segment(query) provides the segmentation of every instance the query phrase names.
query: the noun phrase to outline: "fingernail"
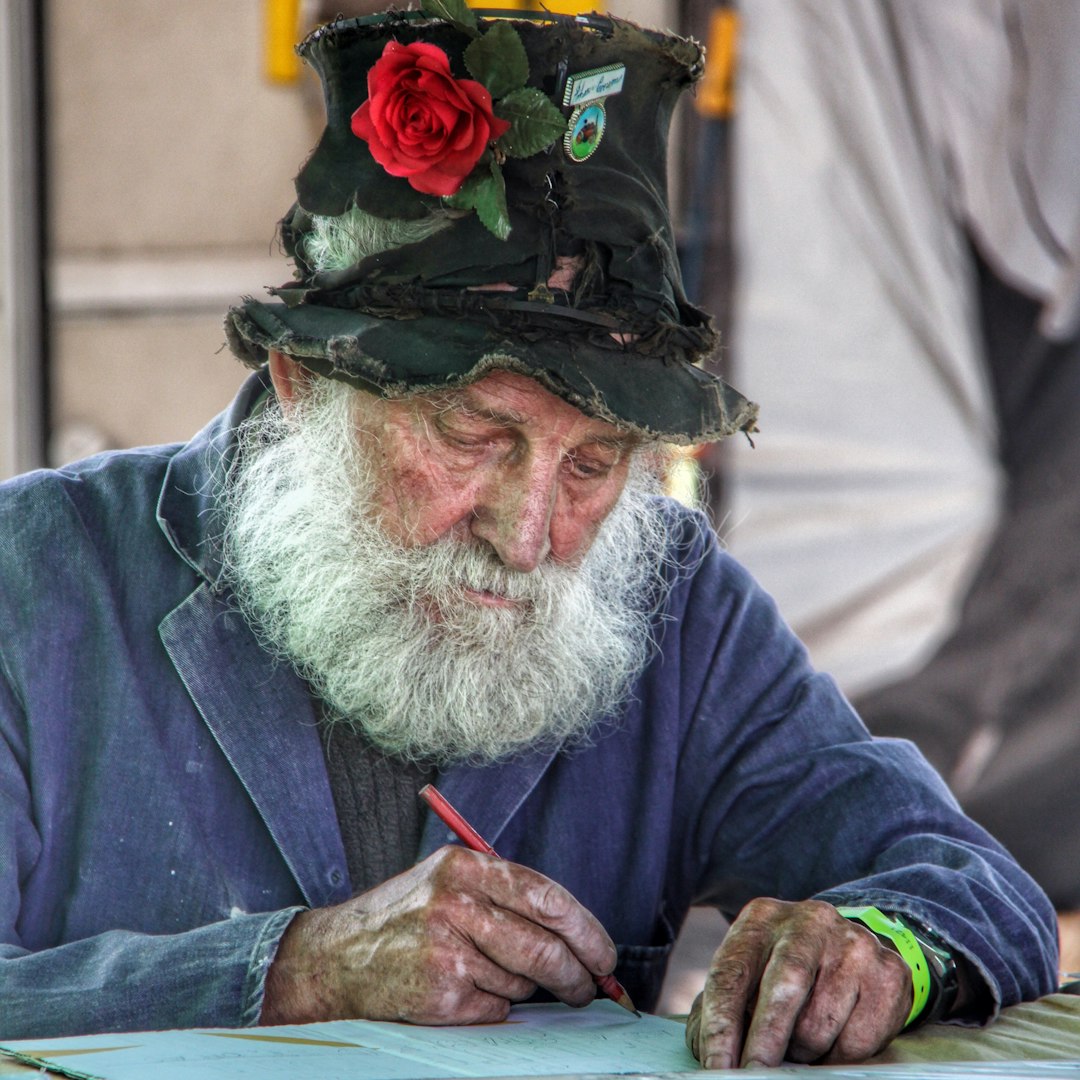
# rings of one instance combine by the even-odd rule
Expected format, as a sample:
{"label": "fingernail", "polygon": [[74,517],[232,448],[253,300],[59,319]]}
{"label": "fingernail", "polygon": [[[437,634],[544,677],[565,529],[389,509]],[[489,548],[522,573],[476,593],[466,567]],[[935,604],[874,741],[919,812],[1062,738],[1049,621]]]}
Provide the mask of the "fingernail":
{"label": "fingernail", "polygon": [[733,1068],[733,1061],[729,1056],[721,1054],[714,1054],[706,1057],[703,1063],[703,1068],[711,1070],[724,1070]]}

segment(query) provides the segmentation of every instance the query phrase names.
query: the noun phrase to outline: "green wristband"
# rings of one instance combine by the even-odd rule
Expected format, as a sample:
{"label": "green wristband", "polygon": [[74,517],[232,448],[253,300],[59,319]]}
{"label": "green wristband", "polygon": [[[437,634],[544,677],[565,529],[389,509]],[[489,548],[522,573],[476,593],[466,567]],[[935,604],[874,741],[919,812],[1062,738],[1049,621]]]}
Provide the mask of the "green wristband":
{"label": "green wristband", "polygon": [[910,968],[913,986],[913,1004],[904,1026],[908,1028],[918,1017],[929,999],[930,975],[924,952],[912,932],[900,921],[871,906],[859,907],[838,907],[837,911],[843,917],[861,922],[876,935],[886,939],[893,944],[901,957]]}

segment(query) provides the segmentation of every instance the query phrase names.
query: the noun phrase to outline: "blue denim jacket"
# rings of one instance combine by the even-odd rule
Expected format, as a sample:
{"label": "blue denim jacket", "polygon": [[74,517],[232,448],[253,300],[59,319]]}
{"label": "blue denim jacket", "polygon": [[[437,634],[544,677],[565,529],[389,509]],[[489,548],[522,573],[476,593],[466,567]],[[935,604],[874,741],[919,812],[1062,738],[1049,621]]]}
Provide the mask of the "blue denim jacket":
{"label": "blue denim jacket", "polygon": [[[297,909],[345,901],[351,887],[308,690],[293,671],[263,653],[221,582],[212,492],[232,448],[232,428],[265,386],[255,375],[230,409],[188,444],[106,454],[62,470],[32,473],[0,486],[0,1037],[11,1039],[98,1031],[257,1023],[266,971],[281,934]],[[619,977],[639,1004],[654,1003],[675,933],[691,902],[711,902],[730,914],[756,895],[871,904],[916,916],[971,959],[997,1003],[1010,1003],[1052,990],[1057,962],[1054,913],[1037,887],[987,834],[962,815],[942,782],[909,743],[871,739],[829,678],[816,673],[769,599],[721,549],[701,520],[675,506],[674,587],[656,629],[659,646],[628,704],[587,750],[526,756],[493,768],[452,768],[438,781],[446,794],[501,852],[562,882],[599,917],[620,947]],[[450,839],[433,817],[427,821],[422,856]]]}

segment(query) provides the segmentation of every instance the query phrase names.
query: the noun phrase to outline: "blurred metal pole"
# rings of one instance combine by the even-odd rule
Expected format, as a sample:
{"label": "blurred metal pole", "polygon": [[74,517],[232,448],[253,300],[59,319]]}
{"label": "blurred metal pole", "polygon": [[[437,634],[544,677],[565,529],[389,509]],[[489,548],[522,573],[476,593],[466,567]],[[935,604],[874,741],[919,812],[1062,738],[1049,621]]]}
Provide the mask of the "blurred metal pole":
{"label": "blurred metal pole", "polygon": [[44,464],[45,428],[45,356],[41,141],[41,5],[38,0],[4,0],[0,7],[0,479]]}
{"label": "blurred metal pole", "polygon": [[[682,30],[707,43],[705,72],[688,115],[683,137],[683,201],[679,248],[684,288],[689,299],[711,313],[721,334],[721,346],[705,366],[738,385],[735,361],[729,343],[732,337],[734,285],[737,272],[732,234],[732,135],[736,117],[736,85],[739,21],[738,0],[682,0]],[[728,441],[700,446],[697,455],[700,484],[699,496],[717,531],[722,535],[728,510],[724,482],[728,467],[729,445]]]}

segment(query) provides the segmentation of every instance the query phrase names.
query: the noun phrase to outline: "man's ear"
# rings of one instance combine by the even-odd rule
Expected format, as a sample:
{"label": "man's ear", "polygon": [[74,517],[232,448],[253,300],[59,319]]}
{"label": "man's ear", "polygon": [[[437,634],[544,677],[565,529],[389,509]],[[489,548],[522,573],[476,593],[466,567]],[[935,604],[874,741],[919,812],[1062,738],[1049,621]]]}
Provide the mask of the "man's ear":
{"label": "man's ear", "polygon": [[278,351],[269,350],[268,368],[272,383],[284,415],[288,416],[297,402],[304,397],[313,379],[317,377],[292,358]]}

